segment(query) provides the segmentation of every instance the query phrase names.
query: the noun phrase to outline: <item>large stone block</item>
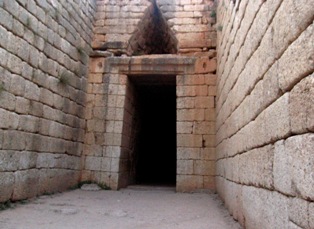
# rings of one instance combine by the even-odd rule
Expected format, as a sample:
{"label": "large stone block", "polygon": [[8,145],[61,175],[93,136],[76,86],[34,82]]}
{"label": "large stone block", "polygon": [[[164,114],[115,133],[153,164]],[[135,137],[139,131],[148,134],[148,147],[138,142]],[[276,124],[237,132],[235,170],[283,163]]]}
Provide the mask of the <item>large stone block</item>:
{"label": "large stone block", "polygon": [[203,179],[203,183],[204,187],[203,188],[205,189],[216,190],[215,176],[204,176]]}
{"label": "large stone block", "polygon": [[195,73],[211,73],[215,71],[216,71],[217,66],[217,62],[216,59],[210,59],[207,57],[202,57],[198,59],[197,60],[195,64]]}
{"label": "large stone block", "polygon": [[96,157],[87,156],[86,158],[85,165],[85,169],[97,171],[100,171],[101,167],[101,159],[102,158]]}
{"label": "large stone block", "polygon": [[193,122],[177,122],[177,133],[180,134],[189,134],[193,133]]}
{"label": "large stone block", "polygon": [[190,175],[194,174],[194,161],[192,160],[178,160],[177,163],[177,174],[184,175]]}
{"label": "large stone block", "polygon": [[[177,36],[177,38],[179,42],[179,47],[182,48],[201,48],[208,47],[210,43],[205,37],[205,33],[201,32],[202,33],[192,33],[188,35],[184,33],[179,33]],[[178,20],[183,21],[183,20],[187,21],[186,17],[181,19],[175,19]],[[188,19],[190,20],[195,21],[195,19]],[[194,41],[199,41],[197,42]]]}
{"label": "large stone block", "polygon": [[275,189],[278,190],[283,193],[288,194],[292,194],[293,192],[291,184],[291,161],[290,156],[286,150],[284,145],[284,141],[282,140],[275,143],[274,156],[273,170],[274,184]]}
{"label": "large stone block", "polygon": [[[286,136],[290,133],[291,129],[290,124],[289,103],[289,95],[290,94],[286,93],[270,106],[265,110],[265,116],[263,117],[263,121],[265,124],[265,133],[269,134],[265,135],[265,142],[278,139],[278,138],[282,138]],[[261,144],[262,142],[258,143]]]}
{"label": "large stone block", "polygon": [[[280,59],[279,59],[277,68],[278,70],[278,79],[281,90],[286,91],[290,89],[301,79],[308,73],[313,72],[314,68],[314,60],[312,57],[314,50],[313,41],[311,41],[314,35],[314,29],[312,24],[302,33],[296,41],[292,43]],[[289,63],[293,63],[293,65],[289,65]]]}
{"label": "large stone block", "polygon": [[89,71],[92,73],[103,73],[105,68],[105,58],[92,58],[89,65],[90,67],[89,66]]}
{"label": "large stone block", "polygon": [[304,134],[306,135],[301,135],[289,138],[285,142],[285,149],[288,155],[289,155],[291,172],[291,185],[294,193],[306,199],[314,200],[314,159],[313,155],[314,141],[314,134]]}
{"label": "large stone block", "polygon": [[205,120],[205,110],[203,109],[181,109],[177,110],[177,120],[180,121],[201,121]]}
{"label": "large stone block", "polygon": [[309,210],[309,202],[305,200],[297,198],[292,198],[290,199],[289,208],[289,219],[296,224],[303,228],[311,228],[309,224],[309,217],[311,217],[308,210]]}
{"label": "large stone block", "polygon": [[194,122],[193,129],[193,133],[196,134],[215,134],[215,123],[213,122]]}
{"label": "large stone block", "polygon": [[195,160],[200,158],[200,149],[198,148],[186,148],[180,147],[178,148],[177,149],[177,159],[180,160],[188,160],[190,159]]}
{"label": "large stone block", "polygon": [[177,100],[177,108],[179,109],[186,108],[190,108],[190,109],[195,107],[195,98],[193,97],[178,97]]}
{"label": "large stone block", "polygon": [[214,161],[200,160],[195,160],[194,163],[194,174],[197,175],[214,176],[216,175],[215,170],[215,163]]}
{"label": "large stone block", "polygon": [[203,176],[191,175],[177,175],[177,181],[176,190],[179,192],[191,192],[195,191],[199,189],[203,189],[204,185],[203,184]]}
{"label": "large stone block", "polygon": [[202,147],[203,142],[202,135],[184,134],[178,134],[177,137],[177,146],[180,147]]}
{"label": "large stone block", "polygon": [[276,192],[272,192],[264,189],[253,187],[243,186],[243,205],[245,220],[245,228],[263,229],[284,228],[288,228],[289,219],[288,214],[288,198]]}
{"label": "large stone block", "polygon": [[241,183],[249,185],[250,184],[257,186],[265,187],[269,189],[273,188],[274,183],[273,178],[273,171],[274,151],[274,147],[271,145],[269,145],[264,147],[252,150],[238,156],[238,160],[239,164],[239,179]]}
{"label": "large stone block", "polygon": [[14,174],[10,172],[0,172],[0,181],[1,185],[0,194],[0,203],[4,202],[10,199],[12,195],[14,187]]}
{"label": "large stone block", "polygon": [[314,129],[314,73],[301,81],[293,88],[290,94],[290,99],[289,108],[291,120],[291,128],[294,133],[301,133],[307,131],[313,131]]}
{"label": "large stone block", "polygon": [[310,228],[314,228],[314,203],[309,203],[309,215],[308,213],[309,217],[309,226]]}
{"label": "large stone block", "polygon": [[80,173],[81,172],[77,171],[62,169],[42,169],[38,171],[39,180],[39,184],[38,193],[43,194],[52,193],[57,192],[64,191],[69,188],[72,187],[78,183],[80,177]]}
{"label": "large stone block", "polygon": [[6,131],[4,132],[3,149],[12,150],[24,150],[26,146],[26,135],[24,132],[16,131]]}
{"label": "large stone block", "polygon": [[38,192],[39,184],[39,174],[37,169],[32,169],[30,170],[18,171],[14,173],[15,181],[14,191],[13,193],[12,200],[18,200],[30,198],[36,196]]}

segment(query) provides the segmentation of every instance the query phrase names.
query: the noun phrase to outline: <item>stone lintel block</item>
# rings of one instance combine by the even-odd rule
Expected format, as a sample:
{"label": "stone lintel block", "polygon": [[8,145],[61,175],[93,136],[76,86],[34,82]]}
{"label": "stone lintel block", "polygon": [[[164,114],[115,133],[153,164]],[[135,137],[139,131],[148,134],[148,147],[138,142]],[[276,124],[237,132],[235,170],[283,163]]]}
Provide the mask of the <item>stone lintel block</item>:
{"label": "stone lintel block", "polygon": [[136,73],[144,74],[142,73],[151,74],[171,75],[186,74],[190,74],[194,73],[194,65],[196,58],[194,57],[179,57],[176,55],[143,55],[145,56],[131,57],[111,57],[106,59],[106,63],[105,72],[116,73],[120,73],[128,75],[129,74],[138,74]]}

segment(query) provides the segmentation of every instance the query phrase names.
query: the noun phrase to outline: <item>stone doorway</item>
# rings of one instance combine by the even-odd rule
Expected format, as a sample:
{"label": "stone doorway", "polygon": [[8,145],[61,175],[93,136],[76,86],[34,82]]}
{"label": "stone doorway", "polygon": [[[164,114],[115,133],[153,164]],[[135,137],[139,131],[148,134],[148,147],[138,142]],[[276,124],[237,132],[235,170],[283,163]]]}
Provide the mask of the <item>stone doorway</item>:
{"label": "stone doorway", "polygon": [[134,161],[135,179],[134,177],[135,184],[154,185],[167,185],[176,186],[176,147],[177,149],[176,139],[176,76],[171,76],[145,75],[143,76],[129,76],[130,80],[134,85],[136,98],[138,122],[137,123],[137,133],[135,137],[135,148],[132,161]]}
{"label": "stone doorway", "polygon": [[[165,183],[169,182],[175,185],[177,191],[187,192],[199,189],[214,189],[215,154],[214,97],[215,93],[212,89],[214,80],[211,74],[200,74],[203,70],[205,60],[196,61],[195,57],[186,57],[175,55],[148,55],[150,56],[94,58],[91,63],[91,72],[89,77],[91,98],[87,111],[88,117],[87,122],[93,124],[92,128],[88,128],[84,151],[84,170],[82,174],[82,180],[90,180],[105,184],[114,190],[138,183],[160,182]],[[140,109],[141,99],[150,98],[152,91],[157,91],[157,97],[164,95],[168,87],[172,88],[173,105],[174,113],[172,122],[176,139],[171,142],[169,148],[175,148],[174,162],[176,166],[170,166],[162,177],[163,162],[168,156],[161,156],[159,162],[153,164],[140,154],[139,148],[143,147],[145,152],[145,146],[141,146],[137,142],[144,142],[139,135],[140,117],[141,113],[148,117],[153,115]],[[146,174],[145,167],[137,167],[138,159],[142,159],[146,165],[154,171],[153,165],[157,165],[157,177],[152,173],[146,177],[138,177],[138,174]],[[153,139],[159,139],[160,131],[156,130],[144,135],[145,136],[154,133]],[[152,147],[157,148],[157,142],[148,144]],[[156,106],[157,111],[164,108]],[[164,113],[172,114],[168,111]]]}

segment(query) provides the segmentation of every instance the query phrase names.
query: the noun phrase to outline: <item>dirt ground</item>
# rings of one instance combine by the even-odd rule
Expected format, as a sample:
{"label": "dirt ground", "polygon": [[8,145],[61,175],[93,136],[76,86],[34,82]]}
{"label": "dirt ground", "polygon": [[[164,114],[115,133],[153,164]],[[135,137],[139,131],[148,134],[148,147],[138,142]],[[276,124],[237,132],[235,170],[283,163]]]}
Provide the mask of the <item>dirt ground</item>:
{"label": "dirt ground", "polygon": [[240,229],[239,224],[232,219],[224,207],[216,194],[200,193],[189,194],[181,193],[175,193],[173,189],[165,188],[147,188],[136,187],[117,191],[92,191],[76,190],[54,195],[40,197],[32,200],[25,204],[18,204],[12,208],[0,212],[0,228],[3,229]]}

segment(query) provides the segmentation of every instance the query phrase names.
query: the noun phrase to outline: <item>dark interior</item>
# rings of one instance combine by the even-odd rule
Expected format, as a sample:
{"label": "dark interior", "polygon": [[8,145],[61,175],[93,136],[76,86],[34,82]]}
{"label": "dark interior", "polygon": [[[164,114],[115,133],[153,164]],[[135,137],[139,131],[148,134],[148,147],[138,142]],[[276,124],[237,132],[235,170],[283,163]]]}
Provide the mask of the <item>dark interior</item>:
{"label": "dark interior", "polygon": [[139,130],[137,140],[137,152],[135,153],[137,158],[136,171],[136,184],[159,185],[175,185],[176,181],[176,87],[169,80],[167,84],[161,85],[156,84],[138,83],[136,84],[138,103],[139,120],[140,120]]}

